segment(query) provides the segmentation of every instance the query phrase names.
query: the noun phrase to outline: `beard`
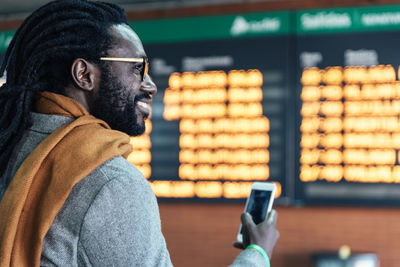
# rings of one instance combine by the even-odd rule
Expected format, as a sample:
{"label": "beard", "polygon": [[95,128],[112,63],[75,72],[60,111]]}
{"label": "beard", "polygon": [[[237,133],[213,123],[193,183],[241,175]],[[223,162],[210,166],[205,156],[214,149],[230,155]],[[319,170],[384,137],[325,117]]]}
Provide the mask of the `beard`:
{"label": "beard", "polygon": [[136,111],[137,101],[147,96],[143,95],[139,95],[135,96],[129,89],[120,82],[118,78],[111,74],[111,72],[108,67],[103,65],[101,68],[101,78],[98,95],[94,103],[94,108],[93,115],[98,118],[106,122],[112,129],[120,131],[132,136],[137,136],[143,134],[145,131],[145,125],[144,120],[147,116],[139,118]]}

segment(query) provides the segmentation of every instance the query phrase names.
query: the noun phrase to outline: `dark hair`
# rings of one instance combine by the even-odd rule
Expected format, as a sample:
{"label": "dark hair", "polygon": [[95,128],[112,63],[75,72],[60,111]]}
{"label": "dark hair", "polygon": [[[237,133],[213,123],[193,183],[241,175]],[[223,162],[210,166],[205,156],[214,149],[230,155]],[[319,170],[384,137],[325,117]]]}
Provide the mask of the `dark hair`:
{"label": "dark hair", "polygon": [[107,54],[107,50],[111,47],[113,40],[109,30],[110,26],[127,22],[124,10],[114,4],[99,2],[92,2],[84,0],[62,0],[51,2],[41,7],[26,18],[15,34],[6,52],[3,63],[0,69],[0,77],[6,72],[6,83],[0,87],[0,178],[4,172],[13,149],[31,123],[30,114],[35,93],[39,91],[50,91],[63,94],[64,88],[72,81],[69,69],[76,58],[84,58],[90,62],[99,63],[98,58]]}

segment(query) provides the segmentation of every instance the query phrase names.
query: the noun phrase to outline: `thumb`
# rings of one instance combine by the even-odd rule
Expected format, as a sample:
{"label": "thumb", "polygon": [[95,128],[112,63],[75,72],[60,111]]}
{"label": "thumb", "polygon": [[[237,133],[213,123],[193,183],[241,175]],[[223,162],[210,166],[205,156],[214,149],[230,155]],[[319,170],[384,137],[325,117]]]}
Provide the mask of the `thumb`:
{"label": "thumb", "polygon": [[269,212],[268,217],[266,221],[267,221],[267,224],[271,224],[276,225],[277,219],[277,212],[273,209]]}
{"label": "thumb", "polygon": [[272,220],[272,224],[275,225],[277,224],[277,219],[278,215],[276,211],[277,210],[272,209],[274,210],[271,210],[271,215],[269,219],[271,222]]}

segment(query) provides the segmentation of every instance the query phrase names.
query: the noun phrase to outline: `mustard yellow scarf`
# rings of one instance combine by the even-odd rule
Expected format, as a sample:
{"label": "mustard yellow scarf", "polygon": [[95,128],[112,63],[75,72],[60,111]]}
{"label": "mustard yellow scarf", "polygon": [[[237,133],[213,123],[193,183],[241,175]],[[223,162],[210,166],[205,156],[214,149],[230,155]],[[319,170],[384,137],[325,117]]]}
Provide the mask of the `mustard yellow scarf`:
{"label": "mustard yellow scarf", "polygon": [[122,155],[126,158],[132,150],[128,135],[110,129],[106,123],[88,114],[86,110],[78,103],[72,99],[64,96],[48,92],[39,93],[35,108],[39,113],[60,115],[77,118],[73,122],[59,128],[38,145],[20,166],[7,189],[0,205],[0,266],[39,266],[43,240],[57,214],[63,205],[74,185],[84,178],[97,167],[113,157]]}

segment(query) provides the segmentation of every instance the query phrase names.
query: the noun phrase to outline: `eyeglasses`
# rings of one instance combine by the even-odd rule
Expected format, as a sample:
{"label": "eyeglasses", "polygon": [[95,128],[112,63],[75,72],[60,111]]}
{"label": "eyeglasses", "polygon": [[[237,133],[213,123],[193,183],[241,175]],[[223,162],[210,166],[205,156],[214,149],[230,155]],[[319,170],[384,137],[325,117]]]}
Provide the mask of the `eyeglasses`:
{"label": "eyeglasses", "polygon": [[105,61],[112,61],[123,62],[138,63],[142,63],[144,64],[143,69],[142,67],[140,71],[141,77],[141,81],[143,82],[145,75],[148,73],[149,65],[147,57],[135,58],[126,58],[108,57],[101,57],[100,60]]}

